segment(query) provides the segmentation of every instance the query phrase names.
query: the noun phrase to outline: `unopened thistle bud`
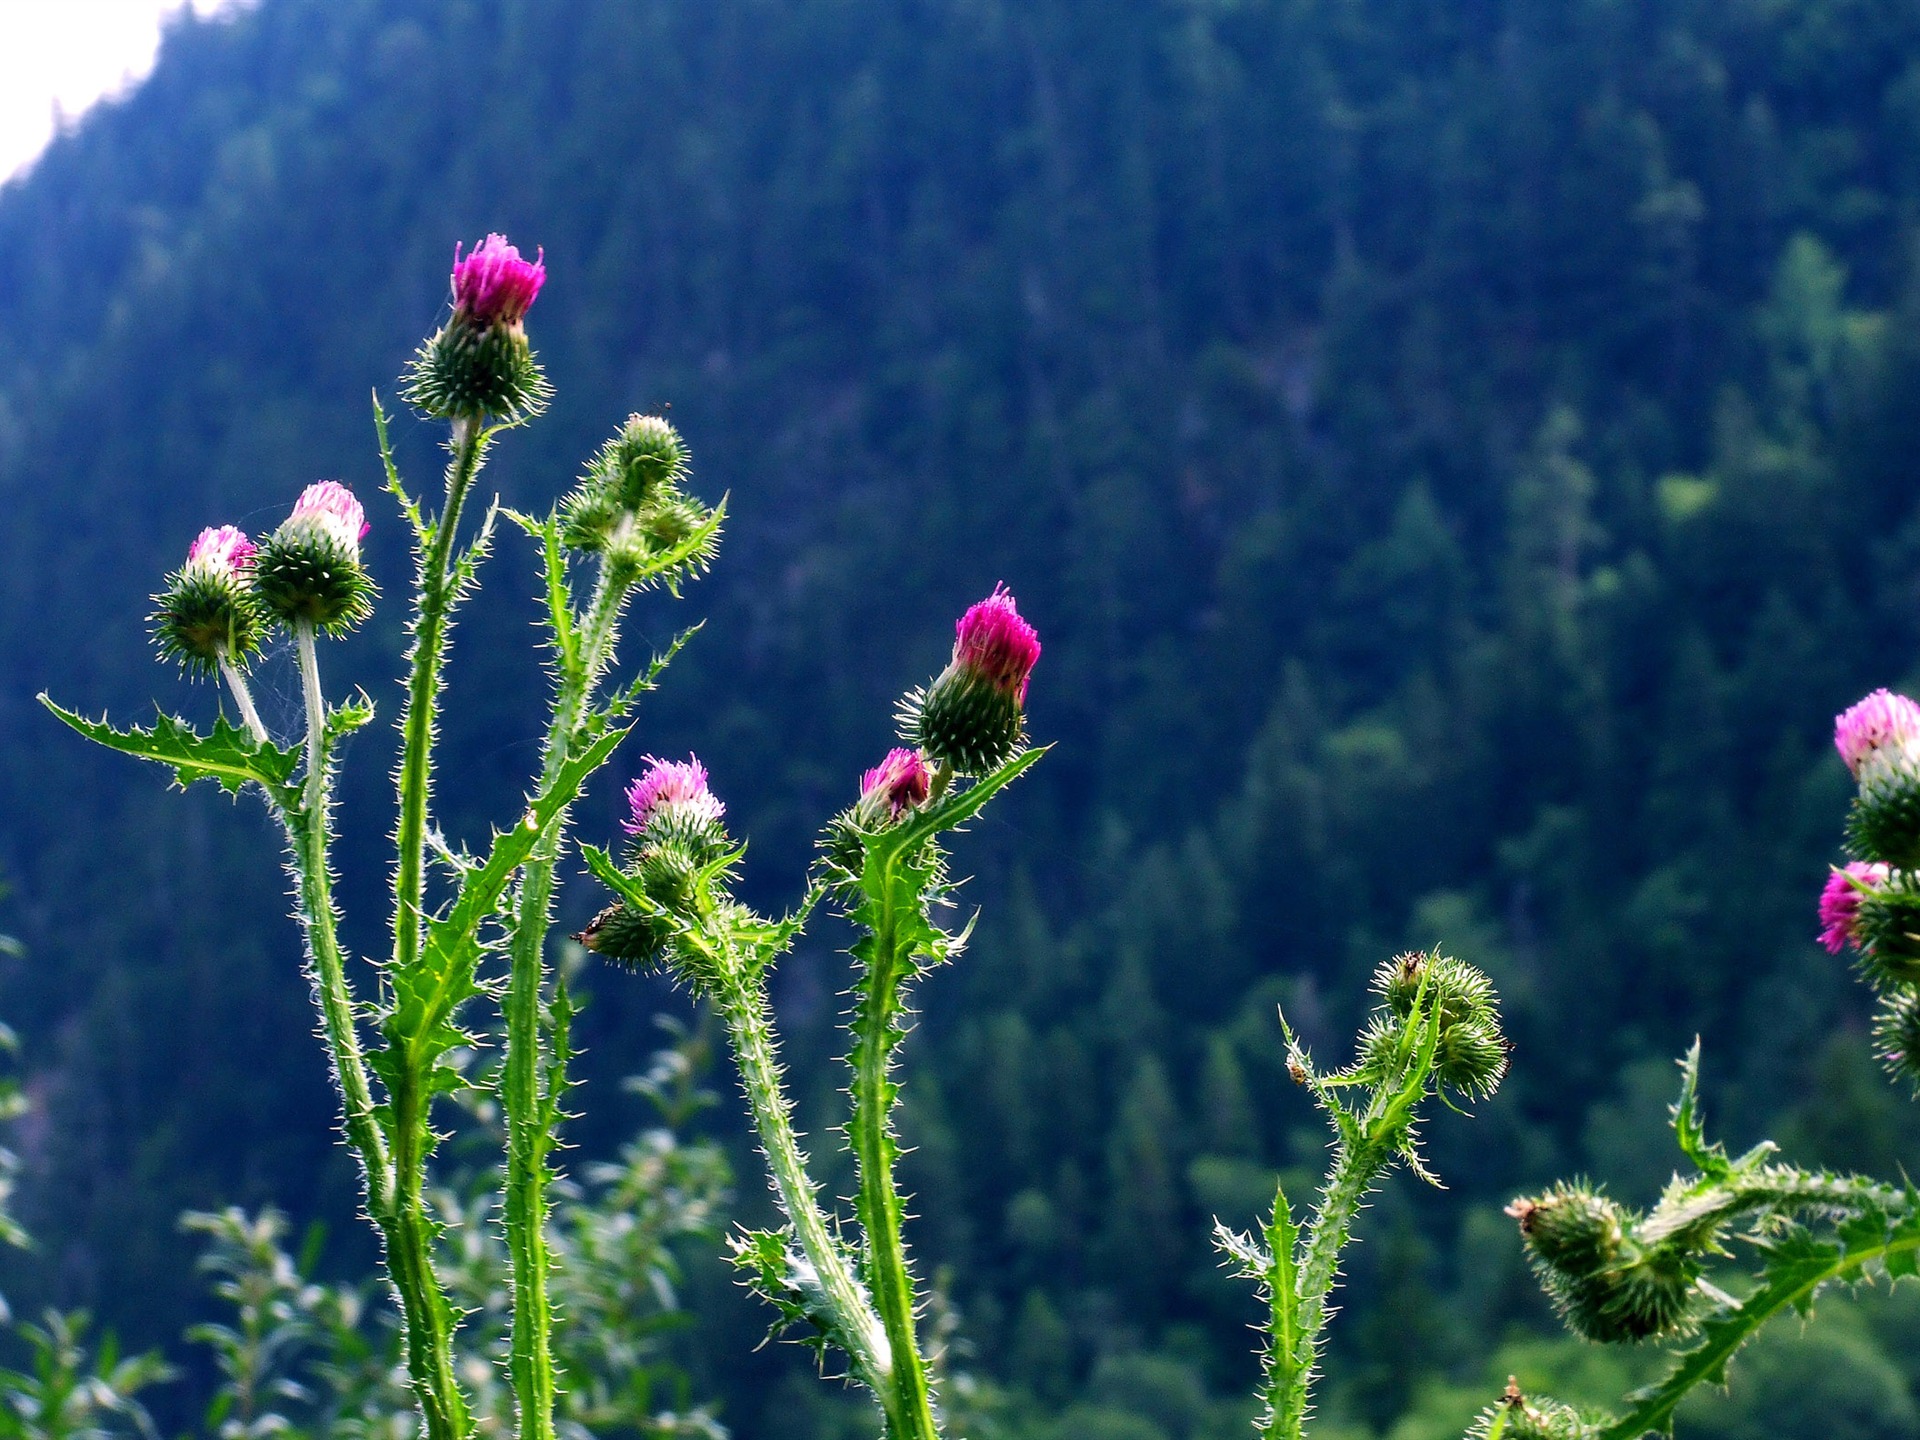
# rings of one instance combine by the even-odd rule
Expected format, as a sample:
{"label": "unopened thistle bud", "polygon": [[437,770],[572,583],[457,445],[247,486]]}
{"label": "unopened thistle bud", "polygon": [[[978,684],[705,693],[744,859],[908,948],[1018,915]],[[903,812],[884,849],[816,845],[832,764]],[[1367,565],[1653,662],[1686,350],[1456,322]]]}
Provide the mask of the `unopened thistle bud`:
{"label": "unopened thistle bud", "polygon": [[360,544],[369,528],[360,503],[344,485],[329,479],[306,487],[286,521],[259,545],[251,570],[254,595],[269,614],[289,625],[308,624],[321,631],[339,635],[370,616],[375,588],[361,561]]}
{"label": "unopened thistle bud", "polygon": [[453,311],[445,325],[419,349],[402,383],[406,399],[428,414],[451,419],[516,418],[538,412],[552,393],[528,343],[523,321],[545,281],[544,253],[530,263],[500,234],[490,234],[463,259],[457,246],[451,280]]}
{"label": "unopened thistle bud", "polygon": [[1002,584],[986,599],[972,606],[956,625],[956,642],[950,664],[923,693],[916,691],[907,696],[901,707],[902,735],[932,759],[946,764],[959,774],[978,774],[990,771],[1013,757],[1021,742],[1028,680],[1042,650],[1035,629],[1018,614],[1014,598]]}
{"label": "unopened thistle bud", "polygon": [[157,607],[151,618],[155,642],[164,656],[178,661],[192,673],[211,674],[224,659],[238,664],[258,647],[264,623],[248,581],[258,549],[243,532],[231,525],[205,528],[191,545],[185,564],[168,579],[165,590],[155,598]]}
{"label": "unopened thistle bud", "polygon": [[1902,989],[1883,997],[1875,1015],[1874,1033],[1877,1050],[1892,1075],[1908,1080],[1920,1094],[1920,996],[1910,989]]}
{"label": "unopened thistle bud", "polygon": [[1604,1428],[1573,1407],[1552,1399],[1527,1397],[1520,1390],[1516,1380],[1510,1377],[1502,1399],[1479,1417],[1468,1433],[1468,1440],[1480,1440],[1497,1433],[1501,1440],[1594,1440]]}
{"label": "unopened thistle bud", "polygon": [[636,881],[655,909],[648,913],[622,899],[604,909],[575,939],[597,954],[632,968],[671,962],[676,958],[672,942],[679,922],[688,917],[699,872],[725,854],[724,805],[709,789],[707,771],[694,756],[682,763],[647,757],[648,768],[627,791],[630,817],[622,826],[635,839],[627,873]]}
{"label": "unopened thistle bud", "polygon": [[1529,1253],[1540,1264],[1573,1278],[1589,1278],[1615,1264],[1625,1237],[1625,1213],[1612,1199],[1576,1185],[1558,1185],[1538,1198],[1517,1198],[1504,1212],[1517,1220]]}

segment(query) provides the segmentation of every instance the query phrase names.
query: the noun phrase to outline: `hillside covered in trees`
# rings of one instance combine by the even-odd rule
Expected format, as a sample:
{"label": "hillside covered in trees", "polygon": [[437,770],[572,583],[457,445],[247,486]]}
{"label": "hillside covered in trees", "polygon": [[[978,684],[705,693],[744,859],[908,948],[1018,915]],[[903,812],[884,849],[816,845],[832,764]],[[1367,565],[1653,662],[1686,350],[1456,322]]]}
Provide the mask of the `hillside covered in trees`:
{"label": "hillside covered in trees", "polygon": [[[1445,1197],[1401,1182],[1365,1220],[1328,1422],[1357,1434],[1443,1435],[1451,1388],[1521,1364],[1578,1366],[1553,1333],[1499,1207],[1516,1189],[1582,1170],[1641,1200],[1668,1174],[1671,1058],[1701,1033],[1717,1125],[1741,1143],[1771,1132],[1806,1160],[1895,1172],[1920,1154],[1920,1128],[1871,1058],[1858,988],[1814,942],[1813,906],[1848,794],[1830,716],[1872,686],[1920,678],[1920,8],[1879,0],[264,0],[226,20],[176,22],[151,80],[67,133],[0,201],[0,927],[25,943],[0,976],[32,1096],[22,1206],[41,1248],[0,1262],[10,1301],[86,1303],[133,1344],[172,1335],[200,1301],[174,1218],[186,1207],[270,1200],[332,1228],[328,1265],[367,1268],[270,832],[261,816],[89,753],[32,702],[46,688],[90,711],[212,707],[150,662],[146,599],[207,516],[258,525],[315,477],[377,485],[369,408],[438,317],[452,244],[497,229],[545,250],[550,280],[530,327],[558,399],[491,469],[511,503],[543,507],[627,411],[671,405],[707,498],[733,497],[721,565],[649,633],[706,614],[621,763],[697,748],[752,849],[748,880],[782,892],[889,737],[892,697],[943,659],[958,608],[1005,580],[1045,636],[1029,711],[1052,756],[961,852],[981,923],[964,961],[926,986],[908,1126],[919,1264],[951,1275],[955,1368],[975,1377],[982,1433],[1188,1440],[1242,1433],[1250,1311],[1204,1243],[1211,1215],[1246,1222],[1280,1170],[1318,1171],[1322,1137],[1285,1074],[1275,1003],[1323,1050],[1350,1032],[1371,966],[1392,949],[1443,942],[1500,983],[1518,1049],[1501,1097],[1433,1134]],[[510,807],[534,761],[540,674],[524,648],[533,559],[505,541],[459,630],[445,754],[475,808],[440,817],[457,836]],[[1760,1352],[1749,1387],[1697,1416],[1695,1434],[1793,1436],[1795,1398],[1840,1385],[1864,1436],[1920,1434],[1920,1307],[1869,1307]],[[713,1264],[695,1264],[689,1361],[742,1440],[840,1435],[790,1349],[744,1357],[766,1321]],[[616,1082],[644,1060],[665,986],[588,971],[586,1157],[634,1123]],[[809,1131],[839,1117],[831,1054],[843,962],[825,937],[795,957],[778,990]],[[345,662],[390,718],[405,639],[403,527],[377,499],[368,554],[389,599]],[[390,731],[355,740],[343,824],[380,832]],[[379,915],[385,875],[343,850],[348,899]],[[436,466],[425,425],[400,422],[402,461],[421,480]],[[767,1204],[742,1138],[739,1210]],[[298,710],[291,679],[262,696],[270,724]],[[584,881],[562,898],[576,923],[597,903]],[[613,831],[611,785],[582,824]]]}

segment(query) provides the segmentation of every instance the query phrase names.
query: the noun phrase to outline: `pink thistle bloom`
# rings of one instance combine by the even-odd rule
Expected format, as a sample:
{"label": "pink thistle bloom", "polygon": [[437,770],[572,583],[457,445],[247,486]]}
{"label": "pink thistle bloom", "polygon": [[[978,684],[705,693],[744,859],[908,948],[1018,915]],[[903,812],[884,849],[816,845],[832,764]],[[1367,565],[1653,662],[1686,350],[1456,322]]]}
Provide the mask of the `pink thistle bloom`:
{"label": "pink thistle bloom", "polygon": [[1858,779],[1865,764],[1882,751],[1906,751],[1920,741],[1920,707],[1907,697],[1883,689],[1875,691],[1835,718],[1835,745],[1852,774]]}
{"label": "pink thistle bloom", "polygon": [[664,813],[682,814],[697,822],[708,823],[718,822],[725,813],[725,805],[708,789],[708,772],[691,753],[687,762],[666,761],[651,756],[645,757],[649,768],[629,788],[627,795],[632,818],[622,826],[631,834],[642,834],[656,817]]}
{"label": "pink thistle bloom", "polygon": [[205,528],[191,545],[185,565],[185,571],[208,575],[233,575],[251,566],[257,547],[243,531],[231,525]]}
{"label": "pink thistle bloom", "polygon": [[1041,645],[1034,628],[1018,614],[1013,595],[1000,583],[989,597],[971,606],[956,624],[956,642],[952,660],[956,666],[986,680],[1002,693],[1011,695],[1024,707],[1030,674],[1041,653]]}
{"label": "pink thistle bloom", "polygon": [[327,480],[308,485],[295,504],[286,524],[317,530],[336,542],[355,559],[359,559],[360,543],[370,529],[362,506],[347,487],[337,481]]}
{"label": "pink thistle bloom", "polygon": [[930,775],[919,751],[894,747],[879,765],[865,772],[861,781],[861,798],[864,806],[878,812],[884,809],[887,818],[896,822],[908,811],[926,802],[929,793]]}
{"label": "pink thistle bloom", "polygon": [[1830,953],[1838,955],[1849,943],[1859,946],[1858,919],[1862,902],[1868,892],[1885,884],[1890,874],[1887,864],[1852,862],[1843,869],[1831,871],[1820,898],[1819,913],[1822,925],[1821,942]]}
{"label": "pink thistle bloom", "polygon": [[543,248],[534,262],[525,261],[518,250],[501,234],[491,233],[462,260],[458,245],[451,279],[455,307],[483,325],[518,326],[534,302],[545,280]]}

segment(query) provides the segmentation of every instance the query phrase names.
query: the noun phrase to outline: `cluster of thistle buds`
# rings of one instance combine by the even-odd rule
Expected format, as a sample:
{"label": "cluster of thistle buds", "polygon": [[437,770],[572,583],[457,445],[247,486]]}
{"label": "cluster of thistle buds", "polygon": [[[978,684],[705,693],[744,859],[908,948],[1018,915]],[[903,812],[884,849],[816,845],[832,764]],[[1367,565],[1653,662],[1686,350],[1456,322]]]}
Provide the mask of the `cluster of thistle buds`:
{"label": "cluster of thistle buds", "polygon": [[231,524],[204,529],[193,543],[183,566],[169,576],[151,618],[155,641],[162,654],[198,675],[225,674],[256,738],[264,738],[242,677],[247,664],[275,625],[340,635],[370,615],[375,588],[361,561],[361,543],[368,529],[362,506],[345,485],[328,479],[305,487],[285,521],[259,544]]}
{"label": "cluster of thistle buds", "polygon": [[[837,887],[858,878],[866,837],[895,826],[940,796],[955,776],[978,776],[1010,761],[1024,744],[1026,689],[1042,645],[1003,585],[959,619],[951,662],[927,687],[910,692],[898,707],[902,739],[909,743],[893,749],[861,778],[857,800],[828,824],[822,844],[824,870]],[[706,769],[691,755],[686,762],[648,758],[646,770],[628,791],[630,818],[624,825],[631,839],[625,870],[648,903],[641,907],[624,898],[607,907],[576,938],[591,951],[630,967],[666,965],[699,990],[708,956],[682,942],[733,906],[726,887],[739,852],[722,825],[726,807],[710,790]],[[618,440],[595,463],[603,468],[568,512],[569,533],[610,534],[606,529],[588,529],[580,517],[599,513],[598,487],[625,484]],[[666,479],[660,471],[630,494],[643,495]],[[634,450],[651,464],[657,452]]]}
{"label": "cluster of thistle buds", "polygon": [[1879,996],[1876,1030],[1879,1049],[1890,1070],[1920,1087],[1920,704],[1884,689],[1875,691],[1836,718],[1835,745],[1858,785],[1846,828],[1850,863],[1832,870],[1820,898],[1821,940],[1835,955],[1852,946],[1862,971]]}
{"label": "cluster of thistle buds", "polygon": [[1390,1079],[1398,1066],[1397,1055],[1407,1046],[1406,1025],[1418,1004],[1423,1015],[1435,1017],[1437,1026],[1431,1074],[1440,1085],[1466,1098],[1483,1098],[1493,1094],[1509,1070],[1511,1046],[1502,1029],[1496,992],[1485,974],[1472,965],[1436,951],[1405,953],[1382,964],[1376,972],[1371,986],[1384,1003],[1382,1012],[1374,1013],[1359,1040],[1359,1071],[1371,1079]]}
{"label": "cluster of thistle buds", "polygon": [[1531,1262],[1544,1289],[1571,1328],[1584,1338],[1601,1343],[1631,1343],[1674,1334],[1687,1327],[1708,1247],[1692,1232],[1674,1233],[1649,1242],[1635,1232],[1637,1217],[1608,1196],[1580,1182],[1558,1184],[1540,1196],[1514,1200],[1505,1212],[1518,1221]]}

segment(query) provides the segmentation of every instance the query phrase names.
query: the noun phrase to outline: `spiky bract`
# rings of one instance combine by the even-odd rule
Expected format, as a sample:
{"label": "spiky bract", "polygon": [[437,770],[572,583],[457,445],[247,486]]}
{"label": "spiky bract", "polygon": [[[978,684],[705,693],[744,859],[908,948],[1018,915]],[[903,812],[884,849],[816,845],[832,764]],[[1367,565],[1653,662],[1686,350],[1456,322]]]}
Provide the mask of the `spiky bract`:
{"label": "spiky bract", "polygon": [[1561,1402],[1549,1398],[1524,1396],[1511,1378],[1505,1394],[1497,1404],[1482,1412],[1468,1433],[1467,1440],[1484,1440],[1497,1433],[1501,1440],[1593,1440],[1604,1428],[1603,1422]]}
{"label": "spiky bract", "polygon": [[402,378],[402,397],[427,415],[448,419],[493,417],[510,420],[524,419],[543,411],[553,392],[520,325],[481,325],[459,312],[420,347]]}
{"label": "spiky bract", "polygon": [[370,616],[377,591],[355,551],[319,528],[284,526],[261,542],[252,570],[253,593],[267,614],[288,625],[308,623],[324,633],[337,634],[347,632]]}
{"label": "spiky bract", "polygon": [[1508,1207],[1506,1212],[1517,1220],[1529,1253],[1540,1263],[1571,1276],[1592,1276],[1615,1262],[1625,1238],[1626,1213],[1611,1198],[1576,1184],[1559,1184],[1537,1199],[1521,1198]]}
{"label": "spiky bract", "polygon": [[1920,767],[1905,761],[1879,767],[1862,783],[1849,812],[1847,824],[1847,847],[1858,860],[1883,863],[1899,870],[1920,871]]}
{"label": "spiky bract", "polygon": [[1011,758],[1018,750],[1023,737],[1024,714],[1014,694],[955,662],[942,672],[925,691],[913,690],[902,700],[898,717],[901,737],[960,775],[986,774]]}
{"label": "spiky bract", "polygon": [[[1440,1026],[1434,1061],[1434,1076],[1446,1087],[1466,1096],[1490,1096],[1506,1076],[1511,1048],[1501,1027],[1497,994],[1490,980],[1477,967],[1437,952],[1407,952],[1380,965],[1371,985],[1392,1015],[1404,1021],[1411,1014],[1418,996],[1424,1014],[1438,1014]],[[1393,1033],[1392,1027],[1381,1027],[1383,1035]]]}
{"label": "spiky bract", "polygon": [[214,674],[223,658],[239,664],[257,651],[266,623],[248,583],[247,572],[253,557],[253,547],[248,544],[243,563],[208,564],[198,558],[199,544],[182,569],[168,577],[166,588],[154,598],[157,607],[150,617],[154,641],[162,656],[179,662],[190,674]]}

